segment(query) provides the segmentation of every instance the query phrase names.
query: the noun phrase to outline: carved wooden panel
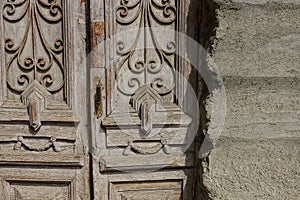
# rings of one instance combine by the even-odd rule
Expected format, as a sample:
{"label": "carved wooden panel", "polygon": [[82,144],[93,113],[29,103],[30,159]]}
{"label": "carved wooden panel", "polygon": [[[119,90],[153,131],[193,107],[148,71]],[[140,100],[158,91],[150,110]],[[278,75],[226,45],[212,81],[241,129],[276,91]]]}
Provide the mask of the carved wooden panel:
{"label": "carved wooden panel", "polygon": [[176,24],[177,10],[176,0],[161,1],[155,0],[139,1],[133,0],[135,1],[117,1],[116,16],[116,26],[115,30],[117,33],[127,31],[128,38],[116,36],[116,49],[119,61],[116,67],[117,84],[120,92],[125,95],[133,95],[139,87],[148,84],[161,95],[169,94],[175,87],[175,63],[176,40],[174,32],[168,33],[168,37],[162,33],[162,29],[174,29]]}
{"label": "carved wooden panel", "polygon": [[110,199],[113,200],[141,200],[139,199],[150,200],[154,199],[161,200],[178,200],[182,199],[182,182],[180,181],[151,181],[153,182],[149,182],[115,183],[111,183],[111,192],[110,190],[111,195]]}
{"label": "carved wooden panel", "polygon": [[[178,41],[179,33],[184,28],[180,24],[180,16],[184,15],[183,2],[175,0],[118,0],[116,1],[106,1],[106,31],[109,42],[106,43],[107,71],[106,85],[107,93],[107,110],[108,116],[101,121],[106,131],[106,146],[110,156],[125,156],[122,160],[131,155],[153,155],[162,156],[169,161],[168,154],[183,155],[180,146],[184,145],[187,138],[187,130],[192,119],[184,113],[174,98],[177,88],[182,88],[182,76],[177,75],[186,66],[182,65],[178,55],[181,45]],[[136,167],[145,159],[155,166],[155,161],[145,156],[139,158],[136,163]],[[109,156],[104,156],[104,163],[110,163]]]}
{"label": "carved wooden panel", "polygon": [[31,0],[9,1],[5,3],[3,8],[4,28],[5,53],[6,71],[8,90],[8,99],[15,99],[14,93],[22,93],[35,80],[39,82],[46,90],[56,95],[56,100],[60,101],[64,101],[62,89],[64,85],[64,66],[63,59],[64,47],[63,24],[63,6],[61,0],[55,1]]}
{"label": "carved wooden panel", "polygon": [[[85,147],[88,142],[86,138],[87,132],[87,116],[86,106],[81,102],[86,102],[86,95],[81,94],[86,91],[86,67],[83,61],[85,55],[85,21],[78,23],[86,13],[83,4],[69,0],[0,0],[0,131],[0,200],[4,194],[4,199],[24,199],[28,200],[49,199],[67,200],[72,199],[88,199],[89,184],[87,184],[89,170],[86,166],[85,157],[88,153]],[[80,189],[76,189],[78,183]]]}
{"label": "carved wooden panel", "polygon": [[184,74],[182,60],[184,56],[182,52],[182,42],[178,40],[178,32],[185,31],[185,25],[184,20],[180,21],[181,16],[184,16],[185,10],[184,2],[173,0],[159,1],[161,0],[132,0],[128,1],[118,0],[116,1],[105,1],[106,15],[106,31],[109,41],[106,45],[105,55],[106,59],[107,75],[107,112],[110,113],[116,105],[122,104],[130,99],[130,96],[134,94],[138,88],[144,85],[149,85],[160,94],[166,102],[174,102],[174,94],[176,94],[176,100],[181,105],[184,92],[185,83],[183,83],[182,77],[178,73]]}
{"label": "carved wooden panel", "polygon": [[[3,0],[1,3],[1,22],[0,26],[1,46],[0,53],[2,58],[0,63],[1,69],[0,110],[5,108],[14,109],[25,109],[35,97],[35,103],[44,105],[35,105],[33,111],[38,113],[49,110],[65,111],[72,110],[73,88],[72,80],[74,76],[73,71],[73,64],[74,60],[72,59],[73,51],[71,42],[73,35],[71,30],[72,20],[72,9],[70,1],[56,0]],[[29,95],[34,92],[37,94],[31,98],[29,102],[25,102]],[[25,117],[23,112],[17,111],[20,117]],[[33,89],[28,91],[30,87]]]}
{"label": "carved wooden panel", "polygon": [[[103,116],[96,119],[95,128],[100,122],[103,128],[95,132],[97,153],[94,165],[98,172],[94,171],[96,193],[99,199],[112,200],[158,199],[165,200],[187,199],[192,187],[186,181],[188,170],[194,166],[194,155],[184,152],[185,146],[189,140],[188,129],[192,120],[189,116],[185,114],[181,106],[184,95],[185,85],[183,80],[186,66],[178,55],[182,49],[182,44],[179,40],[179,32],[185,32],[186,7],[185,1],[171,0],[118,0],[114,1],[107,0],[103,3],[96,1],[91,1],[92,5],[99,5],[98,11],[103,9],[104,20],[106,37],[105,47],[104,51],[98,50],[105,54],[105,63],[104,68],[92,69],[93,72],[101,72],[97,84],[101,82],[105,95]],[[101,53],[94,55],[94,59],[101,59]],[[94,98],[97,103],[99,98]]]}
{"label": "carved wooden panel", "polygon": [[[74,129],[79,120],[74,114],[74,81],[75,75],[73,72],[73,50],[72,45],[73,31],[71,31],[73,16],[73,9],[69,0],[3,0],[0,4],[1,23],[0,24],[0,54],[2,58],[0,62],[0,75],[1,79],[0,90],[0,128],[7,130],[0,133],[0,147],[17,150],[24,149],[30,151],[41,152],[51,150],[55,152],[60,152],[64,149],[69,153],[73,152],[74,146],[69,143],[74,143],[76,138]],[[65,123],[66,130],[63,131],[53,125],[63,125],[57,123]],[[67,148],[61,148],[57,146],[63,141],[63,146],[68,146]],[[11,143],[15,143],[14,148],[9,147]],[[24,127],[24,124],[28,124],[27,131]],[[13,123],[17,125],[13,129]]]}

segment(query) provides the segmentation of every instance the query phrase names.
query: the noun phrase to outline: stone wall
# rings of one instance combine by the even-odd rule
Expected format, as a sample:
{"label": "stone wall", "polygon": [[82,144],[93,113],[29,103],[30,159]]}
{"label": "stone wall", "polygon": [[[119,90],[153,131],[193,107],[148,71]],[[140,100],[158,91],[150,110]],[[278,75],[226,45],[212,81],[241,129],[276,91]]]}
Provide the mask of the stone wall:
{"label": "stone wall", "polygon": [[[208,158],[202,161],[202,165],[208,166],[206,171],[201,168],[198,199],[273,199],[286,199],[293,200],[300,199],[300,78],[300,0],[208,0],[203,2],[202,11],[202,33],[203,39],[202,43],[209,52],[217,66],[225,84],[227,100],[227,114],[222,134]],[[207,133],[211,127],[208,127]]]}

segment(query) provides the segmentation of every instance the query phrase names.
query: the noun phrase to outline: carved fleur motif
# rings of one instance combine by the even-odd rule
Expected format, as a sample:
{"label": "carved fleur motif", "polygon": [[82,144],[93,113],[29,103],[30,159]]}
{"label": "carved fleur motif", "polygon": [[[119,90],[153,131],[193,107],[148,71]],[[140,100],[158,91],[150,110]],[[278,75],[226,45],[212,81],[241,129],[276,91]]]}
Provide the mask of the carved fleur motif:
{"label": "carved fleur motif", "polygon": [[[166,44],[160,44],[158,37],[161,37],[160,33],[157,33],[158,28],[172,28],[175,24],[177,13],[176,6],[175,8],[176,1],[172,0],[120,0],[120,6],[117,7],[116,12],[116,21],[121,26],[127,26],[134,25],[134,28],[138,28],[137,33],[133,42],[130,48],[127,47],[126,42],[121,40],[117,41],[117,53],[120,57],[118,64],[116,67],[119,90],[126,95],[132,95],[140,86],[147,84],[151,84],[151,87],[157,91],[161,96],[170,93],[173,89],[175,85],[174,83],[175,75],[174,65],[172,61],[176,50],[176,44],[173,38]],[[165,77],[166,72],[169,76]]]}
{"label": "carved fleur motif", "polygon": [[[52,93],[60,91],[64,84],[64,68],[62,58],[64,47],[62,36],[62,34],[58,34],[56,39],[49,41],[49,37],[45,37],[46,31],[52,30],[54,31],[58,26],[62,26],[63,11],[62,6],[59,0],[6,0],[3,9],[3,14],[5,27],[19,31],[17,35],[10,36],[6,35],[5,42],[6,61],[7,83],[9,88],[14,92],[21,93],[35,80],[39,82],[47,91]],[[54,77],[54,71],[55,73],[56,80]]]}

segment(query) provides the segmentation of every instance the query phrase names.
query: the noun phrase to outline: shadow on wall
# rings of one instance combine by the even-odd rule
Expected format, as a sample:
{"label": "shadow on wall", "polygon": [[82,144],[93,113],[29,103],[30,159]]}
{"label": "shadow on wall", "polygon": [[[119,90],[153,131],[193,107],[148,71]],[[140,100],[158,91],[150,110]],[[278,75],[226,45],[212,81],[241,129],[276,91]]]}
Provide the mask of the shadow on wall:
{"label": "shadow on wall", "polygon": [[[191,0],[188,10],[187,27],[187,35],[199,43],[201,48],[197,49],[197,54],[194,52],[188,52],[188,56],[190,60],[195,60],[194,56],[197,56],[198,66],[193,66],[192,70],[188,78],[189,83],[193,86],[194,91],[187,91],[185,95],[187,100],[190,92],[195,92],[198,96],[200,119],[198,132],[193,144],[188,150],[187,152],[193,152],[194,158],[194,169],[192,173],[187,172],[188,180],[187,186],[185,189],[184,193],[191,194],[190,199],[197,200],[207,200],[212,199],[209,191],[205,186],[203,177],[208,172],[209,162],[209,158],[199,158],[199,152],[205,138],[204,132],[207,128],[208,121],[205,108],[204,102],[209,95],[208,89],[202,77],[207,75],[208,71],[206,56],[211,53],[212,42],[215,35],[215,29],[217,25],[216,13],[217,5],[208,0]],[[208,144],[207,151],[208,151],[212,148]],[[199,65],[201,69],[200,72],[195,68],[199,69]],[[190,116],[191,113],[184,109]],[[188,51],[189,47],[187,47]]]}

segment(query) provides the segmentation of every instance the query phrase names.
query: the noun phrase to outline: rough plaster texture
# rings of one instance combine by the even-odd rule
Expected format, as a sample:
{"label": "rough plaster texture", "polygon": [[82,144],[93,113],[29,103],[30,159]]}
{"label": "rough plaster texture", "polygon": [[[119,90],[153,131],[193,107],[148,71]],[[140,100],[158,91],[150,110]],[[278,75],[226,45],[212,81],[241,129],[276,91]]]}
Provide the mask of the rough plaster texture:
{"label": "rough plaster texture", "polygon": [[299,149],[300,141],[293,138],[287,139],[237,139],[230,137],[224,137],[218,141],[217,146],[210,156],[210,172],[205,178],[205,183],[210,189],[212,199],[271,199],[269,200],[282,199],[295,200],[299,199],[299,181],[300,177],[299,168],[299,161],[300,153]]}
{"label": "rough plaster texture", "polygon": [[299,54],[300,44],[300,10],[299,1],[265,1],[235,0],[233,1],[206,1],[210,13],[214,9],[216,26],[211,39],[212,43],[212,58],[218,66],[219,72],[223,77],[226,89],[227,101],[227,114],[223,132],[216,145],[209,157],[209,171],[205,172],[203,178],[204,186],[211,199],[300,199],[300,122],[299,118],[300,108],[300,83],[300,58]]}

